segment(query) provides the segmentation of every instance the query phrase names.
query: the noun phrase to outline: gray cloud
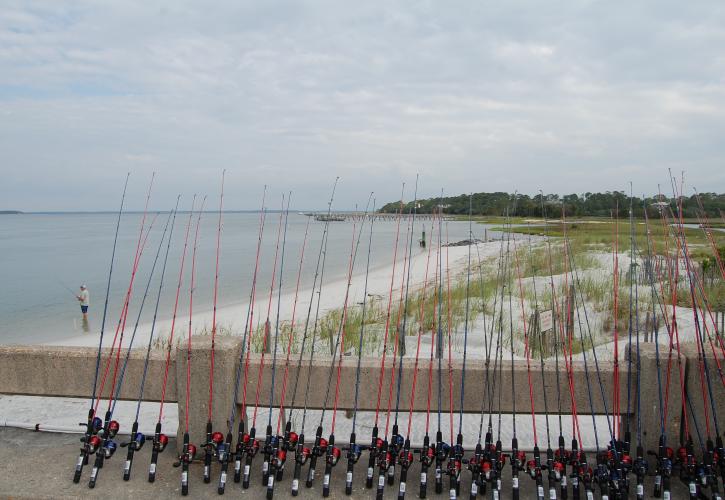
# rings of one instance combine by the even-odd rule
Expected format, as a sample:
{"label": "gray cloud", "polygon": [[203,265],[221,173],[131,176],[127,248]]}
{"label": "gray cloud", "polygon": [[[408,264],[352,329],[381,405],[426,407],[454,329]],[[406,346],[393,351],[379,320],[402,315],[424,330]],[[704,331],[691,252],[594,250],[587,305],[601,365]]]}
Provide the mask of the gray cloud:
{"label": "gray cloud", "polygon": [[[228,168],[229,208],[256,208],[263,183],[278,191],[294,189],[296,207],[320,208],[335,175],[341,175],[340,206],[350,208],[374,189],[380,201],[397,198],[401,182],[421,173],[421,193],[512,190],[568,193],[626,188],[631,179],[639,192],[654,193],[658,182],[666,183],[667,169],[686,170],[687,181],[702,191],[725,191],[724,147],[725,127],[725,7],[718,1],[682,2],[349,2],[321,1],[217,2],[208,5],[197,2],[10,2],[0,12],[0,196],[5,207],[27,209],[111,209],[126,170],[142,185],[154,169],[158,177],[155,206],[170,206],[177,192],[217,192],[221,168]],[[144,189],[133,189],[132,205],[141,206]]]}

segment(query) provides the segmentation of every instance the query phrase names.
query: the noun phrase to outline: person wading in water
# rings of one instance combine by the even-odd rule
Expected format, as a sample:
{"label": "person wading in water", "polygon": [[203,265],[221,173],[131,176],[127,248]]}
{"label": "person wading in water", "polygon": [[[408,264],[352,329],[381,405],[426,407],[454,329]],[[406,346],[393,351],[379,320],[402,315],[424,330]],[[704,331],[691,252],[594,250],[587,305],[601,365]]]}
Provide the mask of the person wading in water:
{"label": "person wading in water", "polygon": [[85,331],[88,331],[88,318],[89,296],[88,288],[84,285],[80,285],[80,293],[76,297],[79,302],[83,317],[83,327]]}

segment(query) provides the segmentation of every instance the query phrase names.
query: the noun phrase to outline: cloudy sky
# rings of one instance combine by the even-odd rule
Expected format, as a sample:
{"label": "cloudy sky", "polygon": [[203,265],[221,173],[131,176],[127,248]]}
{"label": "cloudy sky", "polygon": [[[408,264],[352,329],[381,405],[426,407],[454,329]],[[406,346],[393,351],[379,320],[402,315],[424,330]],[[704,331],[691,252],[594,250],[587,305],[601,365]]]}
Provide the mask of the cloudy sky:
{"label": "cloudy sky", "polygon": [[179,193],[201,192],[216,196],[222,168],[227,168],[228,208],[256,209],[265,182],[274,193],[292,189],[296,208],[321,208],[335,176],[341,176],[337,207],[352,208],[374,190],[379,201],[397,199],[402,180],[411,185],[419,171],[421,195],[493,190],[561,193],[624,189],[633,180],[636,192],[651,193],[667,183],[667,169],[685,170],[687,183],[703,191],[725,192],[725,5],[720,0],[688,2],[661,0],[647,2],[533,1],[262,1],[168,2],[113,0],[102,2],[5,0],[0,10],[0,207],[27,210],[93,210],[115,208],[126,171],[131,171],[131,206],[139,209],[151,171],[158,172],[152,206],[166,209]]}

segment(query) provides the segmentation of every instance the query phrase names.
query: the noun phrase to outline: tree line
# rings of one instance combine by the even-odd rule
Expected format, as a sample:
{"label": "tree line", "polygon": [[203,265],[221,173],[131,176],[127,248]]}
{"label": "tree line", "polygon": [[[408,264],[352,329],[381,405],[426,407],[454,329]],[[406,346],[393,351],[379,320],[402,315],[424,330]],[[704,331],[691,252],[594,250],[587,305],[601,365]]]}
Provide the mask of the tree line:
{"label": "tree line", "polygon": [[[550,194],[531,196],[523,194],[514,195],[504,192],[474,193],[470,202],[472,214],[480,216],[498,216],[505,215],[508,208],[510,216],[531,217],[543,217],[542,206],[548,217],[559,218],[562,212],[562,204],[565,208],[567,216],[587,216],[610,217],[617,206],[619,218],[628,216],[631,201],[635,217],[642,217],[645,206],[649,216],[656,215],[660,206],[664,203],[669,203],[674,210],[676,199],[655,196],[642,198],[632,197],[621,191],[608,191],[603,193],[570,194],[566,195]],[[699,199],[695,194],[682,198],[683,213],[685,218],[697,218],[700,211],[700,202],[708,217],[720,220],[721,213],[725,213],[725,194],[707,193],[699,193]],[[445,214],[458,215],[467,215],[469,211],[469,194],[417,200],[417,213],[432,213],[440,206]],[[400,206],[400,201],[395,201],[386,204],[379,209],[380,213],[396,213]],[[404,213],[413,209],[413,201],[404,204]]]}

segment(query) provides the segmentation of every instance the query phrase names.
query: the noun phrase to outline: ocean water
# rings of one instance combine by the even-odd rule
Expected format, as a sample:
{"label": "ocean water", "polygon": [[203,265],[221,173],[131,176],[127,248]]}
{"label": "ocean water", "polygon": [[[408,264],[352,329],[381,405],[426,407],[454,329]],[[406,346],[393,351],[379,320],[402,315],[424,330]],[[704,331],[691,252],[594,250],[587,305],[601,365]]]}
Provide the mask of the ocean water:
{"label": "ocean water", "polygon": [[[3,285],[0,289],[0,344],[31,344],[60,341],[83,334],[97,335],[100,330],[110,264],[116,220],[114,213],[53,213],[51,214],[0,215],[0,275]],[[223,213],[223,222],[219,277],[218,305],[222,307],[246,302],[253,275],[260,213]],[[309,222],[309,231],[301,282],[302,289],[311,287],[324,224],[290,211],[287,227],[282,278],[283,293],[294,290],[305,231]],[[142,214],[127,213],[122,216],[110,288],[107,322],[107,330],[116,324],[120,315],[123,295],[128,287]],[[196,284],[194,294],[194,311],[209,311],[212,307],[218,213],[209,212],[202,214],[196,258]],[[356,236],[360,226],[350,221],[330,223],[324,281],[345,279],[354,228]],[[179,213],[175,223],[158,314],[159,320],[171,318],[189,213]],[[128,322],[135,321],[168,213],[153,214],[147,216],[147,224],[155,217],[136,275]],[[266,218],[258,276],[258,293],[269,293],[277,236],[280,226],[280,213],[268,212]],[[397,222],[377,220],[374,224],[370,262],[372,268],[391,265]],[[141,320],[147,322],[152,320],[165,249],[163,245]],[[190,232],[179,311],[187,310],[195,217]],[[84,328],[78,303],[74,296],[81,283],[86,284],[91,296],[88,331]],[[366,222],[358,252],[354,274],[364,273],[370,224]],[[449,241],[457,241],[468,237],[468,222],[447,222]],[[413,252],[420,252],[417,242],[423,230],[430,234],[430,221],[416,220]],[[482,237],[486,225],[473,224],[474,237]],[[401,223],[399,256],[401,260],[405,225],[405,220]]]}

